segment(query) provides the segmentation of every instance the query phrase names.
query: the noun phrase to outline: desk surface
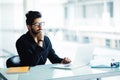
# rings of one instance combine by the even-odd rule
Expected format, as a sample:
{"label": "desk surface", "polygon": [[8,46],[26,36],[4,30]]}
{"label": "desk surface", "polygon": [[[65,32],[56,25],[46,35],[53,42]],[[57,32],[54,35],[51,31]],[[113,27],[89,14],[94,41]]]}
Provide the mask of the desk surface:
{"label": "desk surface", "polygon": [[68,79],[71,80],[75,79],[73,80],[78,80],[79,77],[79,80],[82,80],[91,79],[104,77],[115,76],[120,75],[120,69],[118,68],[91,68],[88,66],[81,67],[76,69],[69,70],[61,69],[55,69],[51,67],[56,64],[48,64],[46,65],[41,65],[33,67],[31,67],[29,72],[25,73],[12,74],[8,74],[6,73],[7,69],[0,69],[0,71],[4,76],[8,78],[8,80],[50,80],[50,79],[54,80],[52,79],[57,80],[64,80]]}

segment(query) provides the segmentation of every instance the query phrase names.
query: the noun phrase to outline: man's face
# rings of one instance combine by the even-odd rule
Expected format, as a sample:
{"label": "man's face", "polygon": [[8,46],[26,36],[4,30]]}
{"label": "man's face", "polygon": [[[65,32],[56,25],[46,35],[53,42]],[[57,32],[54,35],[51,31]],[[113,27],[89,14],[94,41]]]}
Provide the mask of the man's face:
{"label": "man's face", "polygon": [[45,22],[41,22],[41,18],[36,18],[30,28],[32,28],[30,30],[33,34],[38,35],[36,34],[40,33],[41,29],[42,31],[42,26],[44,23]]}

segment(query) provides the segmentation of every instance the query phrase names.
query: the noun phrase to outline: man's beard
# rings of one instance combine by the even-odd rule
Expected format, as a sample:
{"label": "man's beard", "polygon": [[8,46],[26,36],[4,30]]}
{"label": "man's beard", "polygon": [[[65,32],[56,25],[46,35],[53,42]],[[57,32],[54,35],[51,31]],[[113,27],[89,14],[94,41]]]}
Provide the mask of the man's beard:
{"label": "man's beard", "polygon": [[36,35],[40,33],[40,30],[38,31],[31,30],[31,33],[34,35]]}

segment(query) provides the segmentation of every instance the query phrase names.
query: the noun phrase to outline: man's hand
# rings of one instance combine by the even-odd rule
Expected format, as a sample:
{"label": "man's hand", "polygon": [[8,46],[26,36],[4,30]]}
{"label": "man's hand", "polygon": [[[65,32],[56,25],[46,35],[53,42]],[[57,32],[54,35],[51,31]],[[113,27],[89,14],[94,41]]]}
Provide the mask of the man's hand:
{"label": "man's hand", "polygon": [[42,31],[41,30],[39,34],[37,34],[37,41],[40,42],[38,41],[43,41],[44,39],[44,35]]}
{"label": "man's hand", "polygon": [[42,31],[38,34],[37,35],[37,41],[38,45],[42,47],[43,45],[44,36]]}
{"label": "man's hand", "polygon": [[67,64],[71,62],[71,60],[67,57],[66,57],[60,62],[63,64]]}

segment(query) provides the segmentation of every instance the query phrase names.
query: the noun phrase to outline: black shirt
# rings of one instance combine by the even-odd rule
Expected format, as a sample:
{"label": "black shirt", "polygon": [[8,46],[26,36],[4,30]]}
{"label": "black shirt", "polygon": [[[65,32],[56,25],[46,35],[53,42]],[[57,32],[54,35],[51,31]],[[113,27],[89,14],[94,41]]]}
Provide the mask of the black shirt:
{"label": "black shirt", "polygon": [[33,66],[38,65],[45,64],[47,60],[47,58],[49,59],[51,63],[60,63],[63,59],[57,56],[55,53],[54,48],[53,50],[52,45],[49,38],[46,36],[44,36],[43,47],[38,46],[38,45],[34,40],[30,33],[29,34],[29,30],[27,33],[23,35],[17,40],[16,45],[17,50],[20,57],[21,62],[22,66]]}

